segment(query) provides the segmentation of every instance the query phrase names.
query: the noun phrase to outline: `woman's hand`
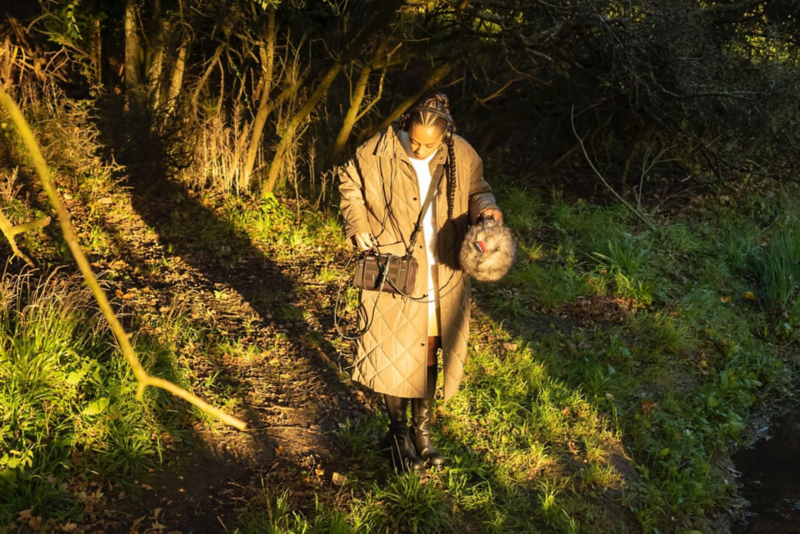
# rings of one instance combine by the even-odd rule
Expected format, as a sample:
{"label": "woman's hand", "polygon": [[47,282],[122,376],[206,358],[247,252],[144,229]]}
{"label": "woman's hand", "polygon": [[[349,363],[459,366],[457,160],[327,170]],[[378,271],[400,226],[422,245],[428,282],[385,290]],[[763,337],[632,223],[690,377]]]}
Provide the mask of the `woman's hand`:
{"label": "woman's hand", "polygon": [[503,226],[503,217],[502,213],[499,209],[493,208],[486,208],[479,215],[478,219],[492,218],[497,222],[499,226]]}
{"label": "woman's hand", "polygon": [[352,241],[359,249],[363,251],[367,251],[375,247],[377,244],[369,232],[362,232],[352,236]]}

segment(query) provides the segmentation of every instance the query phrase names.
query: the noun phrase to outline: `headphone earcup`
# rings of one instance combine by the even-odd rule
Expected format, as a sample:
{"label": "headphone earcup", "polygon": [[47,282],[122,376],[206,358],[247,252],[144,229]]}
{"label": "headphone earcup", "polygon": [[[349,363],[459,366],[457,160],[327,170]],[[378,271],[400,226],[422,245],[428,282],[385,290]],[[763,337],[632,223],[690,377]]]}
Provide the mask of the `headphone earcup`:
{"label": "headphone earcup", "polygon": [[446,128],[443,138],[443,143],[447,144],[452,140],[453,134],[453,127],[449,125]]}

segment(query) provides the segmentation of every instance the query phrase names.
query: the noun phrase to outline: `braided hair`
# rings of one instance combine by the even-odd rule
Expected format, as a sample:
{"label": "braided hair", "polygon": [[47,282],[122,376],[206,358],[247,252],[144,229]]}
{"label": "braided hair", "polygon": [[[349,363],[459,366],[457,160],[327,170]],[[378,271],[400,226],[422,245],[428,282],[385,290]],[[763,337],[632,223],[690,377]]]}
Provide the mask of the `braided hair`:
{"label": "braided hair", "polygon": [[[456,164],[454,142],[453,136],[449,135],[446,142],[448,151],[447,182],[448,219],[452,219],[454,210],[456,183]],[[410,130],[413,125],[417,124],[428,127],[436,127],[443,135],[446,131],[449,123],[441,116],[434,113],[419,110],[410,114],[408,121],[408,129]],[[448,97],[442,93],[434,93],[417,102],[414,107],[421,107],[434,108],[450,116],[450,109]],[[453,131],[456,126],[450,125]]]}

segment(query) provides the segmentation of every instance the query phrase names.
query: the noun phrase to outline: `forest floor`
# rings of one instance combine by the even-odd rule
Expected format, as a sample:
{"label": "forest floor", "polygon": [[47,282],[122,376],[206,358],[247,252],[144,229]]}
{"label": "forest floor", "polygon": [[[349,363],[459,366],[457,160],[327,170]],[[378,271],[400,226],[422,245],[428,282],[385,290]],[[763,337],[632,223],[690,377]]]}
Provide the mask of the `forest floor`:
{"label": "forest floor", "polygon": [[[237,432],[161,392],[149,391],[142,403],[133,399],[135,384],[91,304],[68,304],[80,284],[60,286],[37,277],[72,279],[75,270],[56,225],[22,235],[19,242],[41,265],[34,272],[12,262],[3,278],[1,305],[0,406],[10,414],[0,434],[6,454],[0,462],[0,521],[9,530],[88,532],[545,532],[725,531],[736,496],[736,474],[728,459],[733,449],[748,443],[769,403],[792,390],[799,307],[774,315],[775,281],[800,269],[799,223],[793,195],[743,193],[735,206],[726,196],[686,196],[676,211],[653,213],[654,227],[643,226],[627,208],[495,183],[498,200],[520,243],[520,261],[501,284],[475,286],[469,362],[459,394],[436,410],[435,439],[450,464],[422,478],[394,475],[379,445],[387,423],[380,398],[348,378],[354,347],[337,336],[332,317],[343,266],[353,250],[344,242],[338,216],[288,199],[215,196],[157,176],[113,180],[55,168],[58,185],[84,248],[151,373],[170,378],[248,423],[247,431]],[[23,161],[18,172],[3,168],[2,209],[17,223],[49,212]],[[64,345],[49,346],[57,330],[36,314],[50,306],[64,333]],[[352,313],[354,291],[343,293],[344,308]],[[37,287],[64,291],[52,301]]]}
{"label": "forest floor", "polygon": [[315,243],[298,243],[286,249],[277,262],[269,247],[234,227],[217,211],[221,207],[170,182],[131,187],[126,193],[111,194],[99,215],[91,216],[91,207],[74,198],[66,202],[79,228],[85,220],[91,224],[82,230],[86,237],[96,228],[113,243],[92,262],[99,271],[114,272],[109,286],[128,315],[144,318],[163,315],[177,306],[195,329],[204,332],[202,345],[185,349],[186,366],[191,369],[194,390],[248,422],[248,429],[243,433],[209,420],[197,421],[180,440],[166,438],[165,464],[136,477],[132,486],[126,485],[109,494],[106,508],[114,517],[103,526],[119,525],[119,532],[161,530],[189,532],[212,532],[235,527],[238,513],[245,504],[267,488],[290,492],[294,503],[306,507],[321,493],[332,499],[340,488],[331,481],[347,471],[352,460],[343,455],[334,434],[350,420],[357,420],[377,407],[378,398],[350,384],[342,368],[347,365],[333,329],[331,307],[337,287],[333,280],[321,283],[317,276],[327,263],[343,264],[348,250],[342,246],[332,249],[326,245],[327,260]]}
{"label": "forest floor", "polygon": [[[350,477],[358,481],[363,456],[350,454],[340,438],[359,420],[373,419],[382,410],[382,397],[351,381],[346,370],[354,348],[340,339],[333,326],[333,309],[339,282],[338,272],[353,249],[341,241],[339,224],[321,220],[315,235],[285,240],[283,254],[274,254],[274,240],[261,240],[249,234],[244,221],[230,221],[231,209],[247,210],[191,191],[175,183],[166,181],[113,187],[89,197],[67,193],[65,202],[96,271],[106,274],[106,287],[134,328],[149,324],[149,318],[177,313],[187,320],[181,327],[203,332],[203,343],[183,348],[181,363],[191,370],[193,390],[248,422],[244,433],[203,417],[176,435],[163,434],[163,463],[110,486],[100,499],[86,499],[87,522],[80,529],[114,532],[211,532],[235,530],[248,503],[269,507],[286,495],[293,510],[313,511],[317,500],[345,508],[351,496],[342,492]],[[589,318],[618,312],[614,298],[581,301],[574,313],[533,313],[524,321],[532,336],[557,328],[562,332],[596,323]],[[610,462],[625,476],[636,481],[638,474],[621,446],[610,444]],[[291,212],[295,204],[288,198],[282,206],[270,201],[267,211],[276,211],[284,223],[310,224],[307,218]],[[602,504],[631,529],[638,524],[632,514],[613,499]],[[384,483],[392,474],[388,459],[379,466],[373,456],[367,479]],[[485,343],[498,345],[501,351],[516,350],[512,343],[500,341],[485,327],[475,338]],[[381,431],[371,427],[365,434],[368,449],[380,448]],[[78,480],[74,489],[102,488],[107,480]],[[461,528],[480,533],[480,523],[467,520]],[[475,305],[473,315],[484,322],[489,318]],[[569,469],[578,472],[583,465],[576,461]]]}

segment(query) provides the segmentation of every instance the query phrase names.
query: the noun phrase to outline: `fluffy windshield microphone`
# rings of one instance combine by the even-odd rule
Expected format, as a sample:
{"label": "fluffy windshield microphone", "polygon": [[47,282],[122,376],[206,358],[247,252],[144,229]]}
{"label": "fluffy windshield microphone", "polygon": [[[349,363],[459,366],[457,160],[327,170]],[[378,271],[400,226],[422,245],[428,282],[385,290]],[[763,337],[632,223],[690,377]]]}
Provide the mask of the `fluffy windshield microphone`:
{"label": "fluffy windshield microphone", "polygon": [[482,282],[495,282],[504,277],[510,270],[517,256],[517,244],[510,229],[500,226],[494,219],[488,218],[471,227],[466,233],[459,256],[461,268],[468,274],[475,279]]}

